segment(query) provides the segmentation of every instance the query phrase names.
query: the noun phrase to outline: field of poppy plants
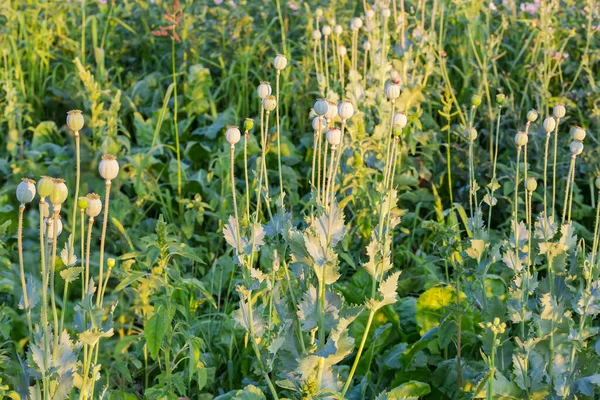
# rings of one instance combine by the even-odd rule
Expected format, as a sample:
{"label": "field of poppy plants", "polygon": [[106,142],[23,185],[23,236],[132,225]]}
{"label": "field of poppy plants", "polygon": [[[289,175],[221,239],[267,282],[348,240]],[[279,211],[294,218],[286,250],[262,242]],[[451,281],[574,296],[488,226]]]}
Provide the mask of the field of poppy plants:
{"label": "field of poppy plants", "polygon": [[408,399],[598,399],[600,394],[600,6],[596,0],[94,0],[67,1],[5,0],[0,8],[0,399],[47,400]]}

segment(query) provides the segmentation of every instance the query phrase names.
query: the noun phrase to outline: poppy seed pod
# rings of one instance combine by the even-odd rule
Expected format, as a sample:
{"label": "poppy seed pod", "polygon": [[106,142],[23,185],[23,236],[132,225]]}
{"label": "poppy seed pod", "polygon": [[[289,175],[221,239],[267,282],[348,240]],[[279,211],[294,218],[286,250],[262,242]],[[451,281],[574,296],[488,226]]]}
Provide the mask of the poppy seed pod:
{"label": "poppy seed pod", "polygon": [[312,126],[314,131],[317,132],[319,131],[319,127],[320,129],[320,133],[324,132],[326,128],[326,123],[325,125],[324,121],[319,121],[319,118],[321,117],[314,117],[312,121]]}
{"label": "poppy seed pod", "polygon": [[338,104],[338,113],[341,119],[344,120],[350,119],[353,115],[354,113],[354,107],[351,102],[347,100],[344,100]]}
{"label": "poppy seed pod", "polygon": [[49,197],[50,202],[55,206],[59,206],[67,199],[68,195],[68,189],[63,179],[53,179],[54,186],[53,184],[53,190]]}
{"label": "poppy seed pod", "polygon": [[286,56],[282,54],[278,54],[274,59],[273,64],[276,70],[280,71],[286,68],[288,62]]}
{"label": "poppy seed pod", "polygon": [[553,117],[549,116],[550,117],[545,118],[543,122],[543,127],[546,133],[550,133],[555,129],[556,125],[556,121]]}
{"label": "poppy seed pod", "polygon": [[368,51],[371,49],[371,44],[368,40],[363,42],[363,50]]}
{"label": "poppy seed pod", "polygon": [[580,155],[583,151],[584,147],[583,143],[579,141],[572,141],[570,145],[570,150],[573,155],[576,156]]}
{"label": "poppy seed pod", "polygon": [[315,16],[319,18],[323,16],[323,12],[322,8],[317,8],[315,11]]}
{"label": "poppy seed pod", "polygon": [[262,82],[258,85],[257,92],[259,98],[263,99],[268,96],[271,95],[272,90],[269,82]]}
{"label": "poppy seed pod", "polygon": [[48,196],[52,193],[54,186],[53,178],[48,176],[42,176],[39,180],[37,184],[37,191],[42,199]]}
{"label": "poppy seed pod", "polygon": [[399,82],[395,81],[389,81],[385,88],[385,93],[389,100],[395,100],[400,96],[400,92],[401,90]]}
{"label": "poppy seed pod", "polygon": [[341,25],[336,25],[333,30],[336,35],[338,36],[342,34],[343,33],[343,29]]}
{"label": "poppy seed pod", "polygon": [[17,187],[16,192],[16,196],[18,201],[23,205],[31,202],[34,198],[36,194],[36,188],[35,181],[24,177]]}
{"label": "poppy seed pod", "polygon": [[226,139],[229,144],[231,144],[232,148],[239,142],[241,137],[241,133],[238,127],[236,126],[230,126],[226,131]]}
{"label": "poppy seed pod", "polygon": [[317,41],[321,39],[322,35],[320,31],[318,30],[313,30],[312,37],[313,40]]}
{"label": "poppy seed pod", "polygon": [[558,105],[556,105],[553,109],[553,116],[556,118],[563,118],[566,114],[566,109],[564,105],[560,104]]}
{"label": "poppy seed pod", "polygon": [[529,122],[533,122],[537,120],[538,116],[538,112],[536,110],[532,109],[527,113],[527,119]]}
{"label": "poppy seed pod", "polygon": [[600,190],[600,177],[597,177],[595,180],[595,185],[598,190]]}
{"label": "poppy seed pod", "polygon": [[357,30],[361,28],[363,25],[363,20],[357,17],[353,19],[351,26],[353,30]]}
{"label": "poppy seed pod", "polygon": [[481,105],[482,101],[482,99],[480,95],[476,94],[472,96],[472,106],[477,107]]}
{"label": "poppy seed pod", "polygon": [[407,116],[404,112],[399,112],[393,115],[393,125],[398,127],[403,128],[407,125]]}
{"label": "poppy seed pod", "polygon": [[[47,239],[54,239],[54,218],[49,218],[47,221]],[[57,221],[56,230],[56,237],[59,237],[61,234],[63,229],[63,225],[60,217],[55,220]]]}
{"label": "poppy seed pod", "polygon": [[339,46],[338,47],[338,53],[340,57],[345,57],[347,53],[347,48],[345,46],[341,45]]}
{"label": "poppy seed pod", "polygon": [[84,118],[81,111],[79,110],[72,110],[67,112],[67,118],[66,122],[68,127],[74,132],[78,132],[79,131],[83,128],[84,122]]}
{"label": "poppy seed pod", "polygon": [[533,177],[529,177],[525,182],[525,186],[526,190],[530,192],[534,192],[536,190],[537,186],[537,182]]}
{"label": "poppy seed pod", "polygon": [[277,101],[275,97],[271,95],[269,95],[264,98],[263,97],[262,104],[265,110],[269,112],[275,109],[277,105]]}
{"label": "poppy seed pod", "polygon": [[571,135],[573,140],[581,142],[585,139],[586,135],[586,130],[580,127],[576,126],[574,127],[573,127],[571,131]]}
{"label": "poppy seed pod", "polygon": [[106,181],[110,181],[114,179],[118,176],[119,170],[119,165],[117,160],[115,156],[111,155],[103,155],[98,167],[99,172],[102,178],[106,180]]}
{"label": "poppy seed pod", "polygon": [[383,8],[381,11],[382,17],[385,18],[389,18],[391,16],[391,12],[389,8]]}
{"label": "poppy seed pod", "polygon": [[515,142],[518,147],[526,146],[528,142],[528,135],[522,132],[520,132],[515,135]]}
{"label": "poppy seed pod", "polygon": [[373,18],[374,18],[375,14],[374,10],[372,9],[370,9],[366,11],[365,16],[370,19]]}
{"label": "poppy seed pod", "polygon": [[314,110],[317,115],[321,116],[325,116],[327,113],[329,109],[329,103],[324,99],[319,99],[315,102],[314,106]]}
{"label": "poppy seed pod", "polygon": [[254,125],[254,120],[250,118],[246,118],[244,122],[244,127],[245,131],[251,131]]}
{"label": "poppy seed pod", "polygon": [[324,36],[328,36],[332,33],[332,29],[331,26],[327,25],[324,25],[322,28],[322,33]]}
{"label": "poppy seed pod", "polygon": [[101,213],[102,207],[102,202],[99,195],[98,195],[94,193],[89,193],[86,198],[87,198],[88,202],[88,206],[86,210],[86,214],[91,218],[95,218],[96,217]]}
{"label": "poppy seed pod", "polygon": [[336,127],[332,127],[332,128],[328,130],[326,134],[326,138],[329,143],[332,147],[335,146],[339,145],[341,142],[341,131],[340,129]]}
{"label": "poppy seed pod", "polygon": [[325,117],[329,122],[338,116],[338,111],[337,104],[334,102],[328,102],[329,104],[328,110],[325,116]]}
{"label": "poppy seed pod", "polygon": [[473,142],[474,141],[477,139],[478,133],[476,129],[474,128],[468,128],[465,133],[466,137],[471,141]]}
{"label": "poppy seed pod", "polygon": [[79,209],[84,210],[88,208],[89,202],[87,198],[88,197],[79,197],[78,200],[77,205]]}
{"label": "poppy seed pod", "polygon": [[506,97],[504,94],[500,93],[496,95],[496,101],[499,107],[502,107],[504,104]]}

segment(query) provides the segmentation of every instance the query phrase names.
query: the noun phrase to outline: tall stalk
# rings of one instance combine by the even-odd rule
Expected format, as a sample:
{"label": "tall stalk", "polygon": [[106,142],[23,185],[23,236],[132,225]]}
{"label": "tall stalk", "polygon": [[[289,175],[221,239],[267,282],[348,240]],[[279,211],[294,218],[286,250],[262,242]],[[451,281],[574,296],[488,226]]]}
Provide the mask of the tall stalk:
{"label": "tall stalk", "polygon": [[175,136],[175,140],[177,164],[177,187],[179,210],[181,216],[183,212],[182,191],[182,178],[181,161],[179,140],[178,117],[178,96],[177,89],[176,66],[175,38],[172,36],[172,56],[171,58],[172,64],[173,96],[174,103],[173,118]]}
{"label": "tall stalk", "polygon": [[[277,103],[276,112],[277,147],[278,151],[278,170],[279,174],[280,194],[281,207],[283,208],[284,204],[283,182],[282,175],[281,152],[280,129],[280,118],[279,114],[280,104],[280,92],[279,87],[280,75],[280,71],[281,70],[277,69],[276,76],[276,99]],[[279,0],[276,1],[279,3]]]}
{"label": "tall stalk", "polygon": [[23,245],[22,241],[23,229],[23,217],[25,206],[22,202],[19,207],[17,239],[18,243],[18,252],[20,272],[20,278],[22,287],[23,295],[23,305],[26,311],[28,328],[30,340],[32,340],[33,336],[33,327],[31,317],[31,313],[29,300],[25,276],[23,256]]}

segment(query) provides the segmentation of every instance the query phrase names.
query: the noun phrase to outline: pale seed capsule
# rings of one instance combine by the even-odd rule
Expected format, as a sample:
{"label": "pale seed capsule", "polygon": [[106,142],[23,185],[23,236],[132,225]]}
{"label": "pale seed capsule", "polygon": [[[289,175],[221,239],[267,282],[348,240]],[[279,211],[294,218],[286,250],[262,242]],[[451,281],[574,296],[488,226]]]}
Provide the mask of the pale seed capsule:
{"label": "pale seed capsule", "polygon": [[538,112],[536,110],[532,109],[527,114],[527,119],[529,122],[533,122],[537,120],[538,116]]}
{"label": "pale seed capsule", "polygon": [[595,180],[595,185],[598,190],[600,190],[600,177],[597,177]]}
{"label": "pale seed capsule", "polygon": [[407,116],[404,112],[399,112],[393,115],[393,125],[398,127],[403,128],[407,125]]}
{"label": "pale seed capsule", "polygon": [[357,17],[355,18],[354,18],[351,24],[351,28],[352,30],[356,30],[360,29],[363,25],[363,20]]}
{"label": "pale seed capsule", "polygon": [[312,126],[314,131],[317,132],[319,131],[319,126],[320,128],[320,133],[324,132],[326,128],[326,124],[324,121],[320,121],[319,123],[319,117],[315,117],[312,121]]}
{"label": "pale seed capsule", "polygon": [[336,25],[334,28],[334,33],[338,36],[339,36],[343,33],[343,29],[341,25]]}
{"label": "pale seed capsule", "polygon": [[315,15],[318,19],[319,18],[323,16],[323,12],[322,8],[317,8],[315,11]]}
{"label": "pale seed capsule", "polygon": [[286,56],[282,54],[278,54],[274,59],[274,60],[273,64],[276,70],[280,71],[286,68],[287,64],[287,58]]}
{"label": "pale seed capsule", "polygon": [[54,178],[47,176],[42,176],[39,180],[37,184],[37,191],[42,199],[49,196],[52,192],[54,188],[54,181],[53,183]]}
{"label": "pale seed capsule", "polygon": [[72,110],[67,113],[67,125],[73,132],[77,132],[81,130],[83,128],[84,122],[84,118],[81,111],[79,110]]}
{"label": "pale seed capsule", "polygon": [[469,141],[473,142],[474,141],[477,139],[478,133],[476,129],[474,128],[468,128],[465,133]]}
{"label": "pale seed capsule", "polygon": [[324,99],[319,99],[315,102],[314,106],[314,110],[318,116],[325,116],[327,113],[329,109],[329,103]]}
{"label": "pale seed capsule", "polygon": [[328,102],[329,104],[328,110],[325,116],[326,119],[330,121],[334,119],[338,116],[338,111],[337,104],[334,102]]}
{"label": "pale seed capsule", "polygon": [[88,202],[88,206],[86,210],[86,215],[87,213],[88,217],[94,218],[98,216],[101,212],[102,208],[102,202],[99,195],[98,195],[94,193],[89,193],[87,196]]}
{"label": "pale seed capsule", "polygon": [[391,12],[389,8],[383,8],[381,11],[382,17],[385,18],[389,18],[391,16]]}
{"label": "pale seed capsule", "polygon": [[257,92],[259,98],[263,99],[268,96],[271,95],[272,90],[269,82],[262,82],[258,85]]}
{"label": "pale seed capsule", "polygon": [[63,179],[53,179],[54,185],[53,190],[49,197],[50,202],[55,206],[59,206],[67,199],[68,195],[68,189]]}
{"label": "pale seed capsule", "polygon": [[271,111],[275,109],[277,105],[277,101],[275,97],[270,95],[263,98],[262,102],[263,108],[267,111]]}
{"label": "pale seed capsule", "polygon": [[581,142],[585,139],[586,135],[586,130],[580,127],[576,126],[572,128],[571,132],[571,136],[573,140]]}
{"label": "pale seed capsule", "polygon": [[331,26],[327,25],[324,25],[322,28],[322,33],[324,36],[328,36],[332,33],[332,29]]}
{"label": "pale seed capsule", "polygon": [[338,53],[340,57],[345,57],[347,53],[347,48],[345,46],[341,45],[339,46],[338,47]]}
{"label": "pale seed capsule", "polygon": [[114,179],[118,176],[119,170],[119,165],[117,160],[114,155],[103,155],[98,167],[99,172],[102,178],[106,180],[106,181],[110,181]]}
{"label": "pale seed capsule", "polygon": [[[50,218],[48,219],[47,220],[47,239],[54,239],[54,218]],[[63,228],[63,224],[61,220],[61,218],[57,218],[56,232],[56,236],[57,238],[61,235]]]}
{"label": "pale seed capsule", "polygon": [[528,135],[523,132],[520,132],[515,135],[515,142],[518,147],[526,146],[528,142]]}
{"label": "pale seed capsule", "polygon": [[23,205],[31,202],[35,198],[36,192],[36,188],[35,181],[24,177],[17,187],[16,192],[16,196],[18,201]]}
{"label": "pale seed capsule", "polygon": [[321,39],[322,35],[320,31],[318,30],[313,30],[312,37],[313,40],[318,41]]}
{"label": "pale seed capsule", "polygon": [[365,16],[370,19],[374,18],[375,14],[375,11],[372,9],[370,9],[366,11]]}
{"label": "pale seed capsule", "polygon": [[563,118],[566,114],[566,109],[564,105],[560,104],[558,105],[556,105],[553,109],[553,116],[556,118]]}
{"label": "pale seed capsule", "polygon": [[353,115],[354,113],[354,107],[351,102],[347,100],[344,100],[338,104],[338,113],[341,119],[344,120],[350,119]]}
{"label": "pale seed capsule", "polygon": [[570,145],[570,150],[573,155],[576,156],[580,155],[583,151],[584,147],[583,143],[579,141],[572,141]]}
{"label": "pale seed capsule", "polygon": [[537,181],[532,177],[530,177],[526,180],[525,185],[526,190],[530,192],[534,192],[536,190],[537,186]]}
{"label": "pale seed capsule", "polygon": [[363,50],[368,51],[371,49],[371,44],[368,40],[363,42]]}
{"label": "pale seed capsule", "polygon": [[77,205],[79,209],[84,210],[88,208],[89,202],[87,198],[88,197],[79,197],[78,200]]}
{"label": "pale seed capsule", "polygon": [[543,127],[546,133],[550,133],[555,130],[556,125],[556,121],[553,117],[549,116],[550,117],[545,118],[543,122]]}
{"label": "pale seed capsule", "polygon": [[401,89],[399,82],[393,81],[389,81],[385,88],[386,97],[387,96],[389,100],[393,100],[397,99],[400,95]]}
{"label": "pale seed capsule", "polygon": [[229,144],[231,144],[232,147],[239,142],[241,137],[241,133],[238,127],[236,126],[230,126],[226,131],[226,139]]}
{"label": "pale seed capsule", "polygon": [[336,146],[340,144],[341,142],[341,131],[338,127],[333,127],[327,131],[326,138],[330,145],[332,146]]}

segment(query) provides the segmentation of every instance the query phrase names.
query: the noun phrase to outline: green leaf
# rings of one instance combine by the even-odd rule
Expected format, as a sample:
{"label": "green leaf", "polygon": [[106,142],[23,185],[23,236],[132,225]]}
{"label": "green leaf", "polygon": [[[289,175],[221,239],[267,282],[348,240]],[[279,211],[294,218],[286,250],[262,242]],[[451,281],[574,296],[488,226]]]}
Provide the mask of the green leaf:
{"label": "green leaf", "polygon": [[61,277],[67,282],[69,283],[74,281],[80,277],[82,270],[83,272],[83,267],[73,267],[62,270],[60,273]]}
{"label": "green leaf", "polygon": [[[456,296],[454,288],[450,286],[436,286],[422,293],[416,304],[416,318],[417,324],[420,329],[420,334],[422,335],[430,329],[438,326],[441,319],[447,311],[448,307],[456,303]],[[464,296],[461,292],[461,301]]]}
{"label": "green leaf", "polygon": [[134,282],[145,276],[146,274],[142,272],[136,271],[137,272],[132,272],[121,281],[114,290],[114,292],[118,292],[124,289]]}
{"label": "green leaf", "polygon": [[167,332],[168,328],[167,314],[165,309],[159,306],[155,311],[154,315],[147,321],[144,327],[144,336],[152,358],[156,359],[164,337]]}
{"label": "green leaf", "polygon": [[409,398],[419,398],[427,395],[432,391],[429,385],[425,383],[411,380],[411,381],[405,383],[389,392],[387,398],[389,400],[399,400]]}

